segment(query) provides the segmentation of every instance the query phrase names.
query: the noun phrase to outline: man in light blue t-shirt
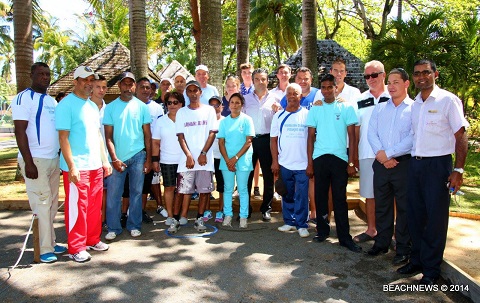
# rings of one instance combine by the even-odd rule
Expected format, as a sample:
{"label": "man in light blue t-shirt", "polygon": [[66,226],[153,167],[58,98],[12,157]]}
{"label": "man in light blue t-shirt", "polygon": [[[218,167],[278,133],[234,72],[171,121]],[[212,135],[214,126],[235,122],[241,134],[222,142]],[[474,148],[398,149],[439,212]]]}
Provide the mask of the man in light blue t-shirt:
{"label": "man in light blue t-shirt", "polygon": [[[314,238],[313,242],[323,242],[329,237],[330,227],[328,220],[328,193],[331,185],[335,212],[334,212],[338,238],[340,245],[345,247],[354,252],[361,252],[361,247],[354,243],[349,232],[348,211],[346,200],[346,189],[349,175],[353,176],[356,172],[353,162],[355,135],[355,126],[357,119],[354,108],[347,103],[339,102],[336,98],[336,85],[334,75],[328,74],[321,79],[321,90],[324,100],[315,102],[309,112],[306,123],[309,128],[307,144],[308,164],[306,172],[309,177],[315,176],[315,197],[317,217],[317,234]],[[346,154],[347,144],[347,131],[349,138],[349,155]]]}
{"label": "man in light blue t-shirt", "polygon": [[114,170],[108,184],[107,195],[107,218],[108,232],[105,237],[108,241],[115,239],[122,231],[120,220],[121,214],[121,198],[127,172],[129,176],[129,191],[130,197],[129,214],[126,226],[132,237],[137,237],[141,235],[142,213],[142,204],[141,197],[145,174],[149,173],[152,165],[151,148],[151,131],[150,127],[151,119],[147,105],[133,96],[135,89],[135,79],[133,74],[129,72],[124,72],[118,85],[120,89],[120,96],[106,106],[104,117],[105,133],[107,147]]}

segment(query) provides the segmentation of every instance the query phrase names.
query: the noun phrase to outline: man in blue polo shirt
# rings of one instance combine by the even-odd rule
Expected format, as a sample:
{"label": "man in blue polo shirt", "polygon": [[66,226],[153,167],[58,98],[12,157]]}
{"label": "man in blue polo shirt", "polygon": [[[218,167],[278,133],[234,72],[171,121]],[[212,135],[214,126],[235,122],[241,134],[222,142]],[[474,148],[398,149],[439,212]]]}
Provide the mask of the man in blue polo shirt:
{"label": "man in blue polo shirt", "polygon": [[[315,96],[318,91],[317,88],[311,86],[312,82],[312,73],[309,68],[305,67],[300,67],[297,71],[295,77],[295,83],[299,84],[302,89],[302,94],[300,102],[301,106],[307,109],[310,109],[312,105],[315,100]],[[280,104],[282,108],[286,108],[287,104],[287,99],[285,95],[281,100]]]}

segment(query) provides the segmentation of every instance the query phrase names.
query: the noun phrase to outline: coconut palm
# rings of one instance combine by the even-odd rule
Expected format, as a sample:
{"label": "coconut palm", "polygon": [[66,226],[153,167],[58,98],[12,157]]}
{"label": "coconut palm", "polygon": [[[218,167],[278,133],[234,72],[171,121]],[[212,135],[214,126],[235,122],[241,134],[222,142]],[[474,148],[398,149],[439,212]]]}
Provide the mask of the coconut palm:
{"label": "coconut palm", "polygon": [[223,58],[222,51],[222,27],[221,4],[221,0],[200,0],[201,32],[201,63],[206,65],[209,67],[210,83],[218,89],[222,87]]}
{"label": "coconut palm", "polygon": [[237,36],[236,40],[237,58],[237,68],[239,71],[239,66],[244,63],[249,62],[249,27],[250,5],[250,0],[237,0]]}
{"label": "coconut palm", "polygon": [[145,4],[145,0],[129,0],[130,22],[130,58],[132,71],[138,79],[139,78],[144,77],[148,75],[148,68],[147,45],[146,25]]}
{"label": "coconut palm", "polygon": [[316,8],[316,0],[303,0],[302,13],[302,65],[308,67],[312,71],[313,75],[312,83],[316,88],[318,81],[317,51],[317,31]]}

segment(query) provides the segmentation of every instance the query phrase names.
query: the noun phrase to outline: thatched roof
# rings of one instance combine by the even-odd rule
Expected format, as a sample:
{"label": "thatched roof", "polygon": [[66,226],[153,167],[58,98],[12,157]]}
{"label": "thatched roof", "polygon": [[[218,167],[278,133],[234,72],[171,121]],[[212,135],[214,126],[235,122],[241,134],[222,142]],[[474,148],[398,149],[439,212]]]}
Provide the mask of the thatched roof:
{"label": "thatched roof", "polygon": [[179,74],[181,74],[185,77],[187,82],[191,80],[195,80],[194,76],[182,65],[178,62],[178,61],[174,60],[172,62],[163,68],[158,72],[159,77],[162,78],[169,78],[173,81],[175,77]]}
{"label": "thatched roof", "polygon": [[[81,64],[80,65],[88,66],[94,70],[94,72],[102,75],[107,79],[108,85],[106,100],[112,100],[112,96],[118,96],[120,92],[116,84],[118,81],[121,74],[125,71],[131,71],[130,60],[130,53],[129,49],[118,42],[115,42],[102,51],[96,54]],[[73,75],[76,68],[53,83],[51,85],[48,90],[49,95],[55,96],[60,92],[71,92],[73,89]],[[160,79],[150,68],[148,72],[148,77],[153,80],[158,82]]]}

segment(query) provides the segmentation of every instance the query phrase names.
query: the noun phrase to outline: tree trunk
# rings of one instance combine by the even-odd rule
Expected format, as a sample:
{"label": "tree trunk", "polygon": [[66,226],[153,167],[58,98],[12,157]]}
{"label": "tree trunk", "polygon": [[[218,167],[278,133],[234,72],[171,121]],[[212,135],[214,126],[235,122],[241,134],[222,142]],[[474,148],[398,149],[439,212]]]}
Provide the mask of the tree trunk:
{"label": "tree trunk", "polygon": [[309,68],[312,72],[312,87],[318,87],[318,75],[317,52],[317,34],[316,11],[316,0],[303,0],[302,7],[302,65]]}
{"label": "tree trunk", "polygon": [[199,10],[198,5],[198,0],[190,0],[191,10],[193,25],[192,33],[196,43],[196,65],[199,65],[201,62],[202,49],[201,46],[201,23]]}
{"label": "tree trunk", "polygon": [[146,25],[145,4],[145,0],[129,0],[130,20],[130,51],[131,69],[137,79],[148,76],[148,61],[146,41]]}
{"label": "tree trunk", "polygon": [[209,69],[210,84],[216,87],[220,91],[222,91],[222,84],[223,80],[222,78],[223,66],[222,43],[222,25],[221,4],[221,0],[200,0],[201,38],[201,63],[207,65]]}
{"label": "tree trunk", "polygon": [[237,0],[237,36],[236,40],[237,58],[237,70],[240,74],[240,65],[249,62],[249,26],[250,4],[250,0]]}
{"label": "tree trunk", "polygon": [[14,0],[13,5],[14,42],[15,64],[17,91],[18,92],[22,91],[31,85],[30,72],[31,66],[33,63],[33,52],[32,29],[32,0]]}

